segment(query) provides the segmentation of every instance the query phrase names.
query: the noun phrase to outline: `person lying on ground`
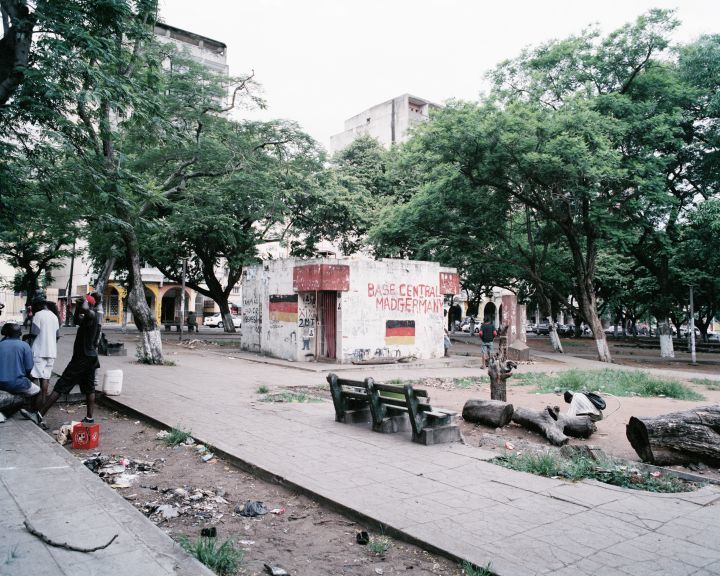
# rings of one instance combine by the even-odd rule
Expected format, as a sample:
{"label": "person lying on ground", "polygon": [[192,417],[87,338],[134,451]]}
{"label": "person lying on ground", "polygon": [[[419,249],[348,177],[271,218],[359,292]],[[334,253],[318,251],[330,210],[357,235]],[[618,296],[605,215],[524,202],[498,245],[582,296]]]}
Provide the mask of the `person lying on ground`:
{"label": "person lying on ground", "polygon": [[94,423],[93,413],[95,400],[95,387],[96,371],[99,366],[98,353],[98,346],[101,330],[101,325],[96,309],[101,297],[96,292],[81,299],[76,306],[74,319],[78,329],[75,340],[71,360],[56,383],[52,392],[40,410],[35,412],[21,411],[22,415],[40,426],[44,424],[43,417],[61,395],[69,393],[75,385],[79,385],[82,393],[86,396],[87,415],[81,422],[89,424]]}
{"label": "person lying on ground", "polygon": [[33,367],[33,356],[29,345],[21,340],[22,332],[22,325],[15,323],[5,323],[0,331],[4,338],[0,342],[0,389],[11,394],[24,397],[30,401],[31,409],[37,409],[40,391],[40,387],[32,382],[29,378],[30,373]]}
{"label": "person lying on ground", "polygon": [[570,404],[567,413],[568,416],[581,416],[585,415],[590,416],[591,420],[598,421],[602,419],[603,415],[602,411],[605,407],[605,401],[596,394],[565,391],[564,396],[565,401]]}

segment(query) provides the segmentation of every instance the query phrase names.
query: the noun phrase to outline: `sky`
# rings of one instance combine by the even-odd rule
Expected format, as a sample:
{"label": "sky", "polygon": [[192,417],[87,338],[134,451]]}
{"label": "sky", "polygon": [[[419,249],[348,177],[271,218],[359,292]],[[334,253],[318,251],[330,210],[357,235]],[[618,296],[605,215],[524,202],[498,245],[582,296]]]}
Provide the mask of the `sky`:
{"label": "sky", "polygon": [[407,93],[441,104],[451,98],[475,100],[487,85],[483,75],[503,60],[517,56],[523,48],[576,34],[590,24],[597,24],[605,34],[655,7],[676,9],[682,24],[673,39],[685,43],[707,33],[720,33],[720,1],[711,0],[427,0],[160,0],[160,17],[165,23],[226,43],[230,74],[241,75],[253,69],[268,105],[266,112],[242,112],[247,118],[280,118],[294,120],[323,146],[328,149],[331,135],[342,131],[345,120],[380,102]]}

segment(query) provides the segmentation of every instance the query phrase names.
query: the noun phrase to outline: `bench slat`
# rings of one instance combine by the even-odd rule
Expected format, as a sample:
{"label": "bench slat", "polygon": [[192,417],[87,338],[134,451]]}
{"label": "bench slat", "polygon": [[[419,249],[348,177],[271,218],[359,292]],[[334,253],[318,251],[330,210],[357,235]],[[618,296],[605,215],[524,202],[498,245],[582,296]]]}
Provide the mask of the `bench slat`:
{"label": "bench slat", "polygon": [[[374,387],[378,390],[388,392],[399,394],[404,394],[404,387],[398,385],[386,384],[378,382],[373,382]],[[428,394],[426,390],[418,389],[414,389],[415,395],[419,397],[427,397]]]}

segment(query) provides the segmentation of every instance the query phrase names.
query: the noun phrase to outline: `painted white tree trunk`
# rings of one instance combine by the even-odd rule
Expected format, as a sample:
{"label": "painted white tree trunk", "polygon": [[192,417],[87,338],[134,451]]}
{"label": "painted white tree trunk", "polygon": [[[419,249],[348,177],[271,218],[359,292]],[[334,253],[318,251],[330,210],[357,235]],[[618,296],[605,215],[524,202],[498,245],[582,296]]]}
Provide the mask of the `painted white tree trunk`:
{"label": "painted white tree trunk", "polygon": [[162,364],[163,362],[162,346],[160,330],[157,328],[150,330],[145,330],[141,332],[143,340],[143,353],[148,360],[151,359],[151,364]]}
{"label": "painted white tree trunk", "polygon": [[598,359],[603,362],[611,362],[611,357],[607,341],[604,337],[604,333],[602,338],[596,338],[596,344],[598,352]]}
{"label": "painted white tree trunk", "polygon": [[663,358],[674,358],[674,351],[672,335],[672,331],[668,322],[664,322],[658,324],[658,329],[660,344],[660,356]]}
{"label": "painted white tree trunk", "polygon": [[560,353],[564,353],[559,335],[557,331],[555,322],[553,321],[550,326],[549,334],[552,346],[554,351]]}

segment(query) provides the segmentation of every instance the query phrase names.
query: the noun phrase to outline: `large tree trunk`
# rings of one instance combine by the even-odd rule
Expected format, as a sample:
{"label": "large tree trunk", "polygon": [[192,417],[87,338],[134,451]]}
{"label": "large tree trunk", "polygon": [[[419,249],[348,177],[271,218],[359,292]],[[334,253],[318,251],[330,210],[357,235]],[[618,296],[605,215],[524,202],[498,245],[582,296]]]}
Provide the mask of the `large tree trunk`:
{"label": "large tree trunk", "polygon": [[658,323],[658,331],[660,343],[660,354],[662,358],[674,358],[674,350],[672,332],[669,322],[667,320],[661,323]]}
{"label": "large tree trunk", "polygon": [[553,348],[555,352],[560,353],[564,353],[559,335],[557,329],[555,321],[551,317],[549,325],[549,334],[551,343]]}
{"label": "large tree trunk", "polygon": [[588,416],[568,416],[559,414],[559,408],[548,406],[544,411],[535,411],[522,408],[516,408],[512,416],[512,421],[530,430],[540,433],[552,444],[560,447],[569,441],[569,436],[587,438],[596,430],[596,426]]}
{"label": "large tree trunk", "polygon": [[105,262],[103,268],[98,277],[95,287],[95,291],[100,294],[102,298],[97,307],[98,316],[102,319],[104,316],[104,306],[105,308],[104,296],[110,276],[114,268],[116,258],[113,256],[109,256]]}
{"label": "large tree trunk", "polygon": [[695,408],[687,411],[668,414],[650,418],[631,417],[626,427],[626,435],[632,446],[643,461],[663,465],[681,464],[703,460],[720,461],[720,404]]}
{"label": "large tree trunk", "polygon": [[463,419],[469,422],[495,427],[502,427],[508,424],[511,420],[514,409],[512,404],[495,400],[469,399],[465,404],[463,408],[462,415]]}
{"label": "large tree trunk", "polygon": [[145,291],[141,276],[139,246],[134,230],[128,225],[123,227],[122,234],[126,249],[127,259],[130,265],[128,303],[133,315],[133,319],[136,326],[141,333],[142,339],[142,360],[147,363],[154,364],[163,364],[163,356],[161,336],[156,321],[155,315],[148,305],[145,296]]}
{"label": "large tree trunk", "polygon": [[518,366],[513,361],[508,361],[503,364],[496,356],[492,356],[489,363],[488,374],[490,378],[491,386],[491,399],[506,402],[507,398],[507,389],[506,380],[512,376],[512,370]]}
{"label": "large tree trunk", "polygon": [[0,62],[0,106],[4,106],[14,94],[24,79],[25,70],[27,69],[33,40],[33,30],[36,20],[35,9],[29,10],[26,0],[4,0],[0,8],[3,16],[3,27],[7,23],[11,25],[2,39],[4,51],[3,58],[4,62]]}
{"label": "large tree trunk", "polygon": [[217,303],[220,308],[220,310],[223,320],[223,327],[225,332],[232,333],[236,332],[236,330],[233,322],[233,318],[230,309],[228,298],[223,294],[221,298],[216,298]]}

